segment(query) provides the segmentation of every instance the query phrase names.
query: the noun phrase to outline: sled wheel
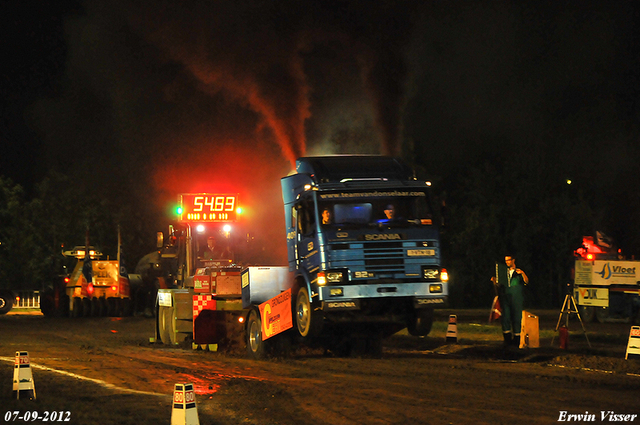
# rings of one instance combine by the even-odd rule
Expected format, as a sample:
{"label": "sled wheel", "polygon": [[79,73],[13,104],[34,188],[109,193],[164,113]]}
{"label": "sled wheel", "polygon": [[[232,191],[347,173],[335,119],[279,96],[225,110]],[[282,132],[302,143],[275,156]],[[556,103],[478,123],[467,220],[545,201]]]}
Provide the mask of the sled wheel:
{"label": "sled wheel", "polygon": [[266,356],[265,347],[265,343],[262,339],[262,323],[258,311],[252,309],[247,320],[246,331],[246,340],[248,356],[253,359],[262,359]]}
{"label": "sled wheel", "polygon": [[173,318],[173,307],[160,307],[158,316],[159,324],[159,333],[160,339],[164,345],[171,345],[171,333]]}

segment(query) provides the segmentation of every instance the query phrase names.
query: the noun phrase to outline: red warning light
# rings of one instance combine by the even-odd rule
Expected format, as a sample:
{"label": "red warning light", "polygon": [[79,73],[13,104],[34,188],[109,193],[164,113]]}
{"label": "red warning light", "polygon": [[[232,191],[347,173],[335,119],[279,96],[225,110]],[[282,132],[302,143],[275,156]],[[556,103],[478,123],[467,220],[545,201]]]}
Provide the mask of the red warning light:
{"label": "red warning light", "polygon": [[90,297],[92,295],[94,291],[94,287],[92,283],[89,283],[87,287],[87,293]]}

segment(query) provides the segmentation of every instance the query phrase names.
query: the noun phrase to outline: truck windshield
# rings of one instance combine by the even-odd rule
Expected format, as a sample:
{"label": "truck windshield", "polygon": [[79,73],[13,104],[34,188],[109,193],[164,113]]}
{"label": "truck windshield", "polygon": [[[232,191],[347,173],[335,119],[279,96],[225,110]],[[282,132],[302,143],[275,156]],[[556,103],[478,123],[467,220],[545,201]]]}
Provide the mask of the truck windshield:
{"label": "truck windshield", "polygon": [[428,206],[427,198],[425,192],[411,192],[417,196],[380,197],[358,200],[351,199],[352,194],[343,194],[338,200],[333,197],[331,201],[320,201],[319,206],[319,216],[324,226],[343,225],[432,225],[432,214]]}

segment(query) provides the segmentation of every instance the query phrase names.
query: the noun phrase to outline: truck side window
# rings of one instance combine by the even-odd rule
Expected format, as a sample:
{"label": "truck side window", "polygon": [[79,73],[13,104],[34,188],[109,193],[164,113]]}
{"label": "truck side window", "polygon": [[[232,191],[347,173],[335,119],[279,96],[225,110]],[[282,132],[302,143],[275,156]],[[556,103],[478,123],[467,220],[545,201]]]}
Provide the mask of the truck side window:
{"label": "truck side window", "polygon": [[312,233],[314,228],[315,220],[315,216],[314,212],[312,208],[312,203],[303,200],[297,208],[298,210],[298,230],[300,234],[304,235],[308,235]]}
{"label": "truck side window", "polygon": [[298,212],[296,207],[292,207],[291,216],[291,220],[290,227],[295,229],[298,218]]}
{"label": "truck side window", "polygon": [[304,234],[306,230],[304,217],[304,213],[303,209],[301,205],[297,205],[296,207],[296,211],[297,225],[298,234]]}

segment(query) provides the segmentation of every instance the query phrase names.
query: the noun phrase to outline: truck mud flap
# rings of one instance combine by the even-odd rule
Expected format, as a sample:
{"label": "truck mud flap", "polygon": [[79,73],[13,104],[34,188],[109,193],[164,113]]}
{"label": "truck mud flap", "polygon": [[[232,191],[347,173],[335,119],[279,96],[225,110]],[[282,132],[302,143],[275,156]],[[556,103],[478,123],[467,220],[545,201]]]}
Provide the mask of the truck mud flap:
{"label": "truck mud flap", "polygon": [[228,312],[224,311],[208,310],[202,310],[195,320],[193,324],[193,333],[194,343],[199,344],[216,344],[227,338],[228,333],[226,323]]}

